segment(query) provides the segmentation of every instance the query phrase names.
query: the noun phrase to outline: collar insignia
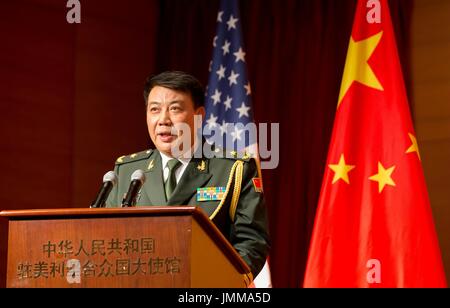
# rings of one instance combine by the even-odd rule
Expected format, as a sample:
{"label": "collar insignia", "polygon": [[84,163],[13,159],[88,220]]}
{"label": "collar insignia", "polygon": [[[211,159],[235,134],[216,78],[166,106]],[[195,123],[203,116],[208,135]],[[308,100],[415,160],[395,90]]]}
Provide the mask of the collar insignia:
{"label": "collar insignia", "polygon": [[148,166],[148,170],[153,170],[154,166],[154,160],[151,160]]}
{"label": "collar insignia", "polygon": [[204,172],[206,169],[206,163],[203,159],[202,161],[197,167],[198,170],[202,172]]}

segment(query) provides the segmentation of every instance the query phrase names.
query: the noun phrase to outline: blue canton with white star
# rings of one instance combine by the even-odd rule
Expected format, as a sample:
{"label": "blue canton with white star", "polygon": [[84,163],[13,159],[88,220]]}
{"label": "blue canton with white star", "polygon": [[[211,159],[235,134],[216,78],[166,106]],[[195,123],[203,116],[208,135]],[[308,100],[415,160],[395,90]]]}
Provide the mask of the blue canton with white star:
{"label": "blue canton with white star", "polygon": [[[216,35],[213,42],[214,47],[212,60],[210,64],[210,72],[208,85],[205,98],[206,116],[204,125],[205,131],[214,130],[219,133],[220,138],[215,139],[217,145],[223,147],[225,142],[228,148],[232,147],[237,150],[243,150],[243,147],[256,143],[256,136],[244,132],[243,126],[253,121],[253,117],[251,101],[251,90],[250,83],[247,77],[246,62],[242,36],[241,22],[237,0],[222,0],[219,12],[217,18],[217,28]],[[235,124],[241,123],[243,125],[235,125],[230,127],[229,123]]]}

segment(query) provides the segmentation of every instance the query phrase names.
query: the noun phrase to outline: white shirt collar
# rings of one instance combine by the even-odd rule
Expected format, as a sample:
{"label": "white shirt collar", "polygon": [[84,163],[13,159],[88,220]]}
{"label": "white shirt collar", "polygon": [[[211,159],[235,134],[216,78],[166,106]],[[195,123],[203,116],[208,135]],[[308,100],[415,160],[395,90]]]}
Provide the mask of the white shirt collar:
{"label": "white shirt collar", "polygon": [[[179,168],[183,170],[184,170],[192,159],[192,157],[198,148],[200,144],[197,139],[196,139],[192,148],[195,149],[192,154],[191,157],[187,158],[182,157],[178,158],[175,159],[179,160],[182,164],[182,168]],[[168,161],[174,158],[175,157],[171,157],[159,151],[160,154],[162,159],[162,166],[163,170],[166,168],[167,164]]]}
{"label": "white shirt collar", "polygon": [[[169,156],[159,151],[160,154],[162,159],[162,168],[165,169],[169,160],[174,159],[173,157],[169,157]],[[192,158],[177,158],[177,160],[178,160],[182,163],[183,167],[186,167],[189,163]]]}

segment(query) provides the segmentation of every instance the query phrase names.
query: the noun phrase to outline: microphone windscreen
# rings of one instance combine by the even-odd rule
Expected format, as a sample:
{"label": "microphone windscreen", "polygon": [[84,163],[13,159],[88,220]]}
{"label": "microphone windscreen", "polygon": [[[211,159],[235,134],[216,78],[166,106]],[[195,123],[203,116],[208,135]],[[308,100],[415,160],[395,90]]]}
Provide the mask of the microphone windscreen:
{"label": "microphone windscreen", "polygon": [[114,171],[110,171],[106,173],[103,178],[103,183],[110,182],[112,182],[113,186],[115,186],[117,182],[117,176]]}
{"label": "microphone windscreen", "polygon": [[134,180],[139,180],[142,184],[144,183],[146,178],[145,179],[145,175],[143,171],[139,169],[137,170],[132,174],[131,178],[132,182]]}

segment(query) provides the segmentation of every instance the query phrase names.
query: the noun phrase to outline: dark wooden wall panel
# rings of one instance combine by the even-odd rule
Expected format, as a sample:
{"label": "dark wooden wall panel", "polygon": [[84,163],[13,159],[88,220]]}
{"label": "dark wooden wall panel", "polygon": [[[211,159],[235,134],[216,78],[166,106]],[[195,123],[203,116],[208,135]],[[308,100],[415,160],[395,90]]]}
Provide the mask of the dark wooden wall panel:
{"label": "dark wooden wall panel", "polygon": [[450,281],[450,192],[449,188],[450,166],[450,63],[447,59],[450,52],[450,2],[446,0],[415,0],[415,5],[412,28],[412,62],[413,92],[415,111],[415,120],[420,150],[437,232],[439,237],[443,260],[447,275],[447,280]]}
{"label": "dark wooden wall panel", "polygon": [[[104,173],[114,167],[115,158],[128,152],[149,147],[145,124],[145,112],[142,94],[145,77],[154,72],[156,23],[158,19],[157,1],[134,0],[132,6],[126,6],[120,1],[99,0],[82,3],[82,24],[68,24],[66,20],[66,1],[52,0],[0,1],[0,115],[0,199],[1,209],[61,208],[70,207],[88,207],[98,190]],[[6,230],[4,222],[0,222],[0,265],[4,265],[6,258]],[[0,266],[0,278],[4,276],[4,266]],[[0,287],[5,284],[0,280]]]}

